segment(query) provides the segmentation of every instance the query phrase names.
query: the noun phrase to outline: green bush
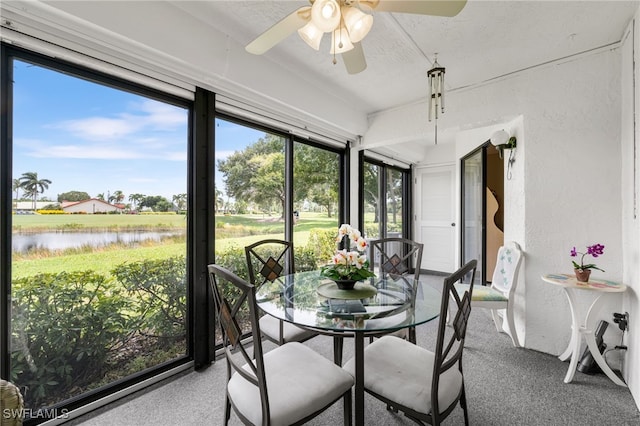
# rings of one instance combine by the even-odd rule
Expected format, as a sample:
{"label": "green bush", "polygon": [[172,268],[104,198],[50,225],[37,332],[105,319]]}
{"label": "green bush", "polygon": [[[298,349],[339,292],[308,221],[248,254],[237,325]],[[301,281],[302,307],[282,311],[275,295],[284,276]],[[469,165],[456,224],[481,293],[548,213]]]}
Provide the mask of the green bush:
{"label": "green bush", "polygon": [[337,231],[333,229],[311,229],[309,239],[305,248],[313,253],[319,265],[329,262],[334,255],[337,248],[336,239]]}
{"label": "green bush", "polygon": [[307,246],[299,250],[297,247],[294,251],[294,259],[296,272],[300,272],[309,271],[313,270],[318,269],[318,263],[322,264],[326,262],[317,258],[314,250]]}
{"label": "green bush", "polygon": [[14,280],[12,292],[12,325],[11,380],[27,388],[26,397],[29,407],[37,408],[55,395],[66,395],[74,388],[80,388],[100,376],[111,351],[124,343],[130,334],[132,319],[125,314],[132,308],[129,299],[106,278],[92,271],[68,272],[56,274],[41,274]]}
{"label": "green bush", "polygon": [[233,244],[223,251],[216,252],[215,263],[224,267],[245,280],[248,281],[249,279],[244,248]]}
{"label": "green bush", "polygon": [[183,255],[169,258],[154,260],[146,260],[121,264],[114,268],[111,273],[126,289],[129,293],[139,295],[134,300],[136,305],[135,309],[141,323],[145,329],[140,331],[144,334],[149,334],[159,337],[168,337],[183,338],[186,332],[186,261]]}

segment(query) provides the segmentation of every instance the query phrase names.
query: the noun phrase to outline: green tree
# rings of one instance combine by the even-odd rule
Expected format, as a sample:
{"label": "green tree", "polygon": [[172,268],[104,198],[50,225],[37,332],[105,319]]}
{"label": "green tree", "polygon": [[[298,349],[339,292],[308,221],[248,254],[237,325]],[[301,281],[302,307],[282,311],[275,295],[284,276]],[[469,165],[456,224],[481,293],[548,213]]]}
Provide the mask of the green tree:
{"label": "green tree", "polygon": [[97,194],[96,198],[103,201],[105,200],[104,193],[101,193]]}
{"label": "green tree", "polygon": [[390,210],[392,219],[391,222],[394,224],[398,222],[397,218],[401,208],[402,190],[402,177],[401,173],[392,169],[388,169],[387,184],[387,202],[388,210]]}
{"label": "green tree", "polygon": [[284,142],[282,137],[266,134],[265,137],[248,146],[242,151],[237,151],[226,159],[218,161],[218,168],[223,175],[223,180],[227,195],[236,199],[235,201],[252,202],[265,207],[277,202],[283,207],[281,213],[284,214]]}
{"label": "green tree", "polygon": [[375,206],[375,217],[374,222],[379,222],[378,212],[379,196],[379,181],[378,177],[379,173],[379,167],[371,164],[366,164],[364,168],[364,193],[365,203]]}
{"label": "green tree", "polygon": [[332,217],[332,213],[337,206],[338,202],[339,180],[339,155],[333,152],[307,145],[301,144],[296,144],[294,151],[294,202],[301,202],[307,199],[322,206],[327,210],[328,217]]}
{"label": "green tree", "polygon": [[35,211],[36,207],[37,198],[38,194],[42,193],[48,188],[52,181],[48,179],[39,179],[37,172],[25,172],[19,179],[21,188],[32,197],[33,204],[33,208]]}
{"label": "green tree", "polygon": [[132,209],[136,209],[144,198],[145,198],[145,194],[135,193],[129,195],[128,199],[133,205]]}
{"label": "green tree", "polygon": [[139,205],[141,208],[146,207],[150,208],[153,212],[165,212],[170,210],[172,206],[173,206],[171,202],[164,197],[158,195],[156,196],[147,196],[143,198]]}
{"label": "green tree", "polygon": [[185,193],[180,193],[182,194],[177,194],[173,195],[172,200],[174,204],[179,211],[183,211],[186,210],[187,198],[187,194]]}
{"label": "green tree", "polygon": [[122,190],[115,190],[111,197],[112,201],[116,203],[120,203],[124,200],[125,196]]}
{"label": "green tree", "polygon": [[70,191],[64,193],[58,194],[57,200],[58,202],[69,201],[80,201],[87,200],[91,198],[89,194],[87,192],[79,191]]}
{"label": "green tree", "polygon": [[217,188],[214,183],[215,203],[215,210],[216,212],[220,211],[220,209],[224,207],[224,202],[223,195],[222,191]]}
{"label": "green tree", "polygon": [[17,201],[19,198],[19,192],[21,188],[21,183],[20,179],[13,179],[12,184],[12,190],[15,194],[14,199]]}

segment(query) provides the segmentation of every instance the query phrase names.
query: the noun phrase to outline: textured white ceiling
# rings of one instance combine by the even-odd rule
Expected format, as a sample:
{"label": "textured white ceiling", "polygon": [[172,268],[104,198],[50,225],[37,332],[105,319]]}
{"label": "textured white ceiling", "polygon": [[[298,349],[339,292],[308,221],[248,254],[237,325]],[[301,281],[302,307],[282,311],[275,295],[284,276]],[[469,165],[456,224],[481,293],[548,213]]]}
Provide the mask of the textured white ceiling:
{"label": "textured white ceiling", "polygon": [[[426,72],[431,66],[436,52],[440,64],[446,68],[446,82],[449,89],[465,87],[507,74],[619,41],[638,4],[634,1],[513,1],[470,0],[460,14],[452,18],[380,12],[374,14],[374,27],[362,43],[369,68],[357,75],[347,75],[340,57],[334,66],[329,52],[330,36],[325,35],[319,52],[310,49],[295,33],[263,55],[265,59],[283,63],[288,67],[323,84],[329,82],[344,91],[357,107],[371,113],[419,100],[426,91]],[[306,1],[214,1],[190,2],[176,1],[176,5],[223,31],[242,45],[246,45],[270,26],[301,6],[308,5]]]}

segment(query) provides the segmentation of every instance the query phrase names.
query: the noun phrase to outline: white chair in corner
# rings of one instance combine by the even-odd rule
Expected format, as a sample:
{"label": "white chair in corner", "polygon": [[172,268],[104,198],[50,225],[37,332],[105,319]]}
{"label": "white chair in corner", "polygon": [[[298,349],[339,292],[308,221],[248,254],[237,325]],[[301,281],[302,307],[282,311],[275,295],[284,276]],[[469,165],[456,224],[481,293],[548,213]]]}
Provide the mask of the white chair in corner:
{"label": "white chair in corner", "polygon": [[[514,296],[517,285],[520,266],[524,255],[518,243],[511,241],[504,244],[498,251],[496,266],[493,275],[491,286],[475,286],[472,295],[472,307],[490,309],[496,328],[499,332],[504,332],[510,336],[515,347],[523,347],[519,339],[514,320]],[[462,294],[465,284],[456,284]]]}

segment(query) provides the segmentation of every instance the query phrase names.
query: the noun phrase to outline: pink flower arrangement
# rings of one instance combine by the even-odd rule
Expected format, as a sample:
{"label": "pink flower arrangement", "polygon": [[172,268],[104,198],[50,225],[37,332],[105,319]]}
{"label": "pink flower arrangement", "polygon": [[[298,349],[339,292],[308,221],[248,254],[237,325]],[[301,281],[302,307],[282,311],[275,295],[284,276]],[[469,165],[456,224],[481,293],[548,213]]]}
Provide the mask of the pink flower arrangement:
{"label": "pink flower arrangement", "polygon": [[595,244],[591,246],[587,246],[587,251],[583,253],[584,252],[577,252],[574,246],[569,254],[573,257],[578,257],[576,256],[581,255],[580,261],[579,265],[576,261],[572,261],[574,269],[582,270],[595,269],[605,272],[600,268],[599,268],[594,264],[584,264],[584,259],[586,255],[590,255],[596,258],[603,254],[604,248],[606,246],[599,244]]}
{"label": "pink flower arrangement", "polygon": [[365,239],[361,234],[359,230],[348,224],[342,224],[339,229],[336,241],[338,248],[330,263],[321,268],[322,275],[332,279],[343,280],[362,280],[375,275],[369,268],[369,263],[366,254],[368,245]]}

